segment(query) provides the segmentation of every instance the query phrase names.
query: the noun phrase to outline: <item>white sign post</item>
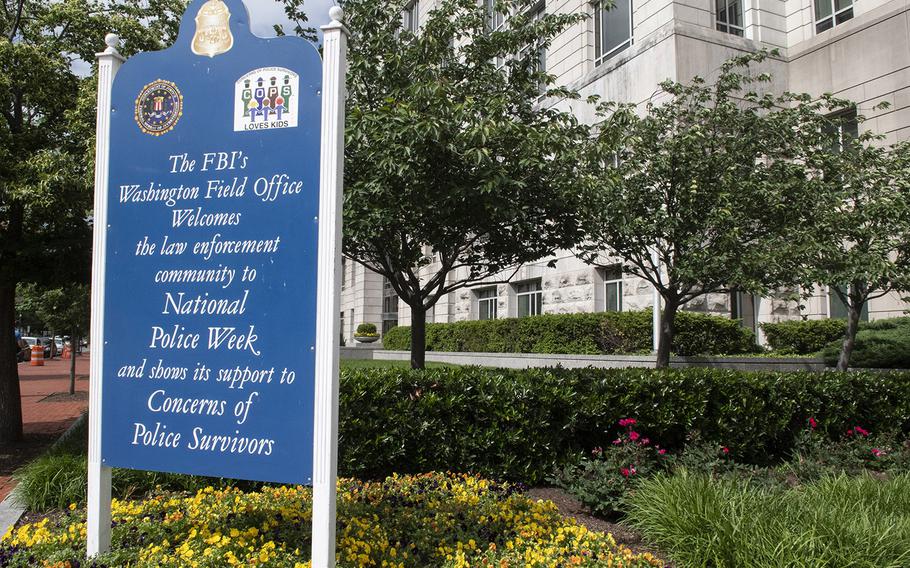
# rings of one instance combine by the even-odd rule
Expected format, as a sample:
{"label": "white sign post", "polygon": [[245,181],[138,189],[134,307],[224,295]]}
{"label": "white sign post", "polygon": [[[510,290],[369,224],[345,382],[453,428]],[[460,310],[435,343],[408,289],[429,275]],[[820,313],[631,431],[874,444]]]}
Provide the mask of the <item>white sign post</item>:
{"label": "white sign post", "polygon": [[[342,23],[343,11],[336,6],[329,11],[332,22],[322,28],[324,33],[319,188],[318,233],[315,356],[315,381],[313,458],[312,567],[329,568],[335,565],[335,535],[338,419],[339,329],[341,250],[341,219],[343,191],[343,170],[346,52],[347,31]],[[107,248],[112,96],[113,79],[124,60],[116,49],[120,39],[110,33],[105,39],[108,48],[98,55],[99,69],[97,104],[92,288],[91,349],[87,524],[87,554],[89,558],[108,551],[111,544],[111,469],[102,463],[102,394],[103,384],[106,252]]]}
{"label": "white sign post", "polygon": [[97,54],[99,66],[98,75],[96,133],[95,184],[93,226],[93,254],[91,300],[91,326],[90,333],[91,345],[90,382],[87,509],[87,556],[90,558],[109,549],[111,540],[111,469],[103,465],[101,460],[103,343],[103,337],[108,193],[109,173],[111,98],[114,77],[125,59],[115,50],[120,38],[113,34],[108,34],[105,39],[107,46],[104,52]]}
{"label": "white sign post", "polygon": [[332,568],[335,564],[336,490],[339,387],[339,327],[341,260],[345,102],[346,53],[347,31],[343,26],[343,10],[336,6],[330,9],[331,23],[322,27],[323,37],[322,137],[320,167],[320,193],[317,308],[315,415],[313,461],[312,568]]}

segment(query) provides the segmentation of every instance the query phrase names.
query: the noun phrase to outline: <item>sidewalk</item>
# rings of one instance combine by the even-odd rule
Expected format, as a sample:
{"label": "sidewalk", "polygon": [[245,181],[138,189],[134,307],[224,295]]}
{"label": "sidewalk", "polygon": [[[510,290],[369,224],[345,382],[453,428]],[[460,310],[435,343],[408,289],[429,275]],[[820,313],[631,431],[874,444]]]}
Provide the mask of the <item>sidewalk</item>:
{"label": "sidewalk", "polygon": [[86,353],[76,358],[76,397],[69,397],[69,375],[70,361],[57,358],[46,361],[44,367],[34,367],[22,362],[18,366],[22,402],[24,442],[9,448],[0,449],[0,502],[4,499],[14,486],[11,476],[13,471],[41,453],[88,408],[88,389],[89,355]]}

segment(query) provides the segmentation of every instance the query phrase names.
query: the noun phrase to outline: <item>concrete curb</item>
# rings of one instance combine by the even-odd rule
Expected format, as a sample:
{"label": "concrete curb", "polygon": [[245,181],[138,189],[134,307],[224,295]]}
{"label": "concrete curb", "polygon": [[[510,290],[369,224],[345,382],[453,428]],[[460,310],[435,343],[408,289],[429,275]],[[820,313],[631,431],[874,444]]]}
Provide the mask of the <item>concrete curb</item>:
{"label": "concrete curb", "polygon": [[[657,358],[653,355],[593,355],[472,352],[440,352],[426,351],[426,361],[466,365],[478,365],[490,367],[511,368],[561,367],[568,368],[653,368]],[[742,371],[824,371],[824,363],[822,359],[795,357],[685,357],[672,356],[670,363],[671,368],[698,367],[709,367],[730,369]],[[372,360],[409,360],[410,351],[382,350],[372,350]]]}
{"label": "concrete curb", "polygon": [[25,512],[25,507],[20,504],[17,497],[18,491],[14,488],[10,494],[0,503],[0,538],[6,533],[8,529],[16,524]]}

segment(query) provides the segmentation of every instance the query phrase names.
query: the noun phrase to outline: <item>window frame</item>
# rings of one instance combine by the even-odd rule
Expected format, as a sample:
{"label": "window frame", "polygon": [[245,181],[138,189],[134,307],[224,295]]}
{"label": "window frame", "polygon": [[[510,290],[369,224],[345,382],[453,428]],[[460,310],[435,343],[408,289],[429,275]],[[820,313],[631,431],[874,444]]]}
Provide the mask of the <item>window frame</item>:
{"label": "window frame", "polygon": [[[519,60],[527,55],[536,51],[536,72],[546,73],[547,69],[547,51],[543,41],[538,41],[533,44],[528,44],[522,47],[515,55]],[[531,22],[539,20],[546,16],[546,1],[538,1],[521,13],[527,14]],[[538,85],[539,94],[543,95],[546,91],[547,85],[545,81],[541,81]]]}
{"label": "window frame", "polygon": [[629,3],[628,30],[628,35],[627,39],[613,47],[609,52],[601,53],[603,49],[602,45],[603,41],[601,30],[602,26],[602,20],[601,13],[608,13],[612,10],[607,10],[601,1],[594,3],[594,67],[599,66],[615,55],[631,47],[634,43],[633,0],[625,0]]}
{"label": "window frame", "polygon": [[[718,31],[739,37],[745,37],[745,0],[715,0],[715,8],[714,12],[715,28]],[[740,8],[741,25],[737,25],[729,23],[730,17],[730,8],[736,6],[737,4]],[[719,1],[725,2],[723,12],[725,15],[726,20],[722,22],[720,18],[721,11],[718,5]],[[720,29],[723,27],[727,29]]]}
{"label": "window frame", "polygon": [[[478,309],[477,312],[478,320],[482,321],[498,319],[498,301],[499,299],[497,287],[493,286],[479,289],[475,291]],[[484,310],[485,308],[487,317],[484,317]],[[491,296],[486,294],[492,293]]]}
{"label": "window frame", "polygon": [[[541,279],[536,279],[515,284],[516,308],[517,317],[521,318],[542,315],[542,283]],[[528,313],[522,315],[522,299],[528,297],[527,303]],[[536,288],[531,289],[529,288],[536,285]],[[528,290],[521,289],[528,286]]]}
{"label": "window frame", "polygon": [[[623,312],[623,299],[624,283],[622,267],[621,264],[604,268],[604,279],[603,283],[604,287],[604,312]],[[616,286],[616,300],[617,304],[616,309],[611,309],[609,304],[610,296],[609,290],[610,286]]]}
{"label": "window frame", "polygon": [[[849,5],[838,10],[835,10],[835,2],[838,0],[813,0],[813,20],[815,33],[819,34],[837,27],[853,19],[854,15],[853,11],[855,3],[854,0],[849,0]],[[831,13],[823,18],[819,19],[818,8],[820,2],[828,2]],[[841,18],[848,13],[849,11],[849,16]],[[827,27],[821,27],[828,23]]]}
{"label": "window frame", "polygon": [[419,10],[420,0],[413,0],[406,5],[402,13],[402,29],[416,35],[419,27]]}
{"label": "window frame", "polygon": [[[383,277],[382,290],[382,311],[381,313],[382,331],[383,336],[389,330],[397,326],[399,311],[398,307],[399,301],[399,296],[392,286],[388,278]],[[394,307],[395,310],[385,311],[388,302],[389,307]]]}
{"label": "window frame", "polygon": [[[849,310],[846,304],[843,303],[838,295],[832,290],[833,286],[828,286],[826,297],[827,299],[827,319],[849,319]],[[859,322],[869,322],[869,305],[868,301],[863,306],[860,315]],[[843,316],[834,316],[832,312],[835,300],[841,307],[845,313]]]}

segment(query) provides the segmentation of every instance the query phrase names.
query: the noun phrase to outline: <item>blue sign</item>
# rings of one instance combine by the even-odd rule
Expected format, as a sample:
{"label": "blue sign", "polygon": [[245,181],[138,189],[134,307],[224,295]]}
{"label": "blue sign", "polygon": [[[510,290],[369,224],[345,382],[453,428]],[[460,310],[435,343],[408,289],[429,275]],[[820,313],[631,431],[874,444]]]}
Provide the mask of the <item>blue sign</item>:
{"label": "blue sign", "polygon": [[320,123],[321,60],[314,46],[298,38],[259,39],[250,33],[248,13],[240,0],[194,0],[189,6],[175,45],[161,52],[139,54],[123,65],[113,85],[104,314],[102,461],[108,466],[293,483],[311,483],[312,469]]}

